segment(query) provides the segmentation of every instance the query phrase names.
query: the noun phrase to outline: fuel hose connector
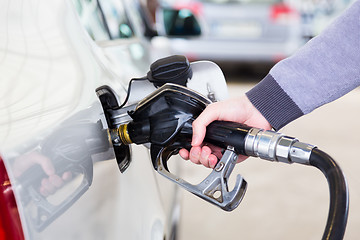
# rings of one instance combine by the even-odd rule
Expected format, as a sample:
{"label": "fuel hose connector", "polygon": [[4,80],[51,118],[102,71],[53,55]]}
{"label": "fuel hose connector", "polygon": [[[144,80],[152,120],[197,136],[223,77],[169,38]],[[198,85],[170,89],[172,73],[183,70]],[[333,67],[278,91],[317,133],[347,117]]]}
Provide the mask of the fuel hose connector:
{"label": "fuel hose connector", "polygon": [[125,124],[120,125],[117,129],[113,129],[110,133],[113,144],[114,140],[123,144],[128,145],[133,143],[140,144],[148,143],[149,142],[150,134],[150,125],[149,121],[144,120],[146,121],[138,122],[132,122]]}
{"label": "fuel hose connector", "polygon": [[117,133],[120,138],[122,143],[128,145],[132,143],[133,143],[128,133],[128,124],[123,124],[122,126],[121,124],[117,130]]}
{"label": "fuel hose connector", "polygon": [[251,156],[257,157],[268,160],[281,162],[288,163],[298,163],[302,164],[309,165],[309,161],[310,157],[312,151],[315,146],[308,144],[300,142],[295,138],[283,135],[283,134],[268,130],[264,130],[256,128],[252,128],[248,133],[245,139],[245,151],[246,155]]}

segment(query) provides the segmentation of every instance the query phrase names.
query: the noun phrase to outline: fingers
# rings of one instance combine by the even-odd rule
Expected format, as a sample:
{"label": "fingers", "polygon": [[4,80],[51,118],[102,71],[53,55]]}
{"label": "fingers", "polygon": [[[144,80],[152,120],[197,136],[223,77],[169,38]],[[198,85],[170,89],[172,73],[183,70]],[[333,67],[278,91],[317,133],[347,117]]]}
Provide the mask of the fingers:
{"label": "fingers", "polygon": [[55,193],[55,192],[58,188],[62,187],[64,182],[63,182],[62,178],[57,175],[52,175],[47,178],[42,179],[41,183],[40,192],[43,196],[48,196]]}
{"label": "fingers", "polygon": [[209,161],[209,166],[210,168],[214,168],[218,161],[218,158],[213,154],[211,154],[208,159]]}
{"label": "fingers", "polygon": [[201,147],[192,147],[190,151],[190,159],[193,163],[200,164],[200,157],[201,151]]}
{"label": "fingers", "polygon": [[181,149],[179,152],[180,156],[186,160],[190,159],[193,163],[197,164],[201,164],[205,166],[205,167],[212,168],[216,165],[217,161],[217,157],[213,154],[212,155],[212,151],[208,146],[205,146],[201,147],[192,147],[189,153],[186,149]]}
{"label": "fingers", "polygon": [[182,149],[179,151],[179,155],[185,160],[189,160],[189,153],[186,149]]}
{"label": "fingers", "polygon": [[197,152],[200,151],[196,149],[192,151],[191,159],[190,156],[190,152],[185,149],[181,149],[179,152],[179,154],[183,159],[188,160],[190,159],[191,161],[192,162],[196,164],[202,164],[213,169],[217,162],[217,157],[213,154],[212,154],[210,150],[210,155],[205,147],[205,152],[202,152],[200,149],[201,153]]}
{"label": "fingers", "polygon": [[72,176],[71,172],[64,172],[61,177],[55,174],[51,175],[47,178],[42,179],[40,189],[39,188],[40,194],[41,194],[46,197],[51,195],[53,194],[59,189],[64,186],[65,182],[69,181],[72,177]]}
{"label": "fingers", "polygon": [[[210,149],[207,145],[203,147],[193,147],[190,152],[185,149],[180,149],[179,154],[183,159],[188,160],[196,164],[201,164],[209,168],[214,168],[217,163],[222,156],[222,153],[220,148],[212,146]],[[238,155],[238,158],[237,163],[239,163],[247,159],[248,157],[249,156],[242,155]]]}
{"label": "fingers", "polygon": [[39,190],[40,194],[46,197],[50,195],[55,193],[59,188],[63,187],[64,183],[68,181],[72,178],[72,173],[68,171],[63,173],[62,176],[57,175],[53,164],[50,159],[43,155],[37,152],[33,151],[23,155],[15,160],[14,165],[14,173],[15,177],[19,177],[26,171],[34,165],[39,164],[47,176],[42,179]]}
{"label": "fingers", "polygon": [[66,172],[64,172],[62,176],[62,179],[66,182],[71,180],[72,178],[72,173],[68,171]]}

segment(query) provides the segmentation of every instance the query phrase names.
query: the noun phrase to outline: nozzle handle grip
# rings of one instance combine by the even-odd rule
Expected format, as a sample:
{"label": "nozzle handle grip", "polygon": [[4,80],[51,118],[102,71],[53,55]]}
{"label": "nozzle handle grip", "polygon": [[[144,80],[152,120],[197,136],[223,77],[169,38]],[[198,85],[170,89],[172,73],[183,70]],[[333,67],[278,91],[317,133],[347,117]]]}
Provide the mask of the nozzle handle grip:
{"label": "nozzle handle grip", "polygon": [[245,139],[251,127],[247,126],[247,125],[234,122],[224,121],[215,121],[207,126],[206,133],[204,141],[225,149],[229,146],[232,146],[237,154],[246,155],[245,150]]}

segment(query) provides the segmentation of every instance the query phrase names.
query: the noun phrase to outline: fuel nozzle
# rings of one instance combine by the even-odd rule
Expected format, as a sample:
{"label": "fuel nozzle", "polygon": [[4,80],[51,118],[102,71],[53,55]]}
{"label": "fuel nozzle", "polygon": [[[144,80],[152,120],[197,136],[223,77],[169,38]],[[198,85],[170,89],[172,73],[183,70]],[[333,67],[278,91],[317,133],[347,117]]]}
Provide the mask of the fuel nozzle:
{"label": "fuel nozzle", "polygon": [[[201,183],[197,185],[193,185],[171,173],[167,165],[168,159],[182,148],[191,149],[192,123],[211,101],[194,91],[176,84],[165,84],[139,102],[136,106],[127,111],[128,121],[113,125],[109,130],[111,140],[115,150],[119,166],[122,173],[127,167],[128,161],[124,161],[120,155],[119,149],[128,149],[129,144],[150,144],[150,153],[153,166],[156,171],[185,188],[189,191],[227,211],[233,210],[241,200],[246,188],[246,182],[239,174],[235,189],[229,193],[227,183],[230,175],[236,163],[238,155],[256,156],[264,159],[276,161],[306,163],[312,147],[301,143],[294,139],[272,131],[267,131],[232,122],[214,121],[207,128],[204,141],[224,149],[224,153],[211,174]],[[221,192],[220,197],[214,192]]]}
{"label": "fuel nozzle", "polygon": [[[323,239],[341,239],[345,231],[348,208],[348,191],[345,178],[335,161],[312,145],[300,142],[298,140],[273,131],[267,131],[237,123],[217,121],[210,124],[207,128],[205,142],[215,145],[224,149],[223,155],[211,173],[198,185],[191,184],[170,172],[167,166],[168,159],[182,148],[190,149],[190,144],[192,136],[192,122],[205,108],[211,101],[195,91],[181,85],[168,83],[163,85],[163,81],[158,81],[159,84],[149,85],[160,87],[136,104],[125,106],[124,104],[119,107],[113,92],[105,87],[99,88],[97,92],[103,107],[109,130],[109,134],[121,172],[125,171],[130,163],[129,144],[143,144],[150,145],[150,151],[152,163],[155,170],[162,175],[197,196],[227,211],[232,211],[239,205],[246,191],[247,183],[241,176],[237,175],[235,186],[231,192],[228,187],[228,180],[237,161],[237,154],[259,157],[268,160],[289,163],[297,163],[314,166],[320,169],[328,179],[331,198],[336,200],[330,202],[330,207],[328,221],[324,234]],[[177,69],[188,74],[186,64]],[[154,72],[159,68],[153,68]]]}
{"label": "fuel nozzle", "polygon": [[171,173],[167,165],[168,159],[182,148],[190,149],[191,145],[192,131],[192,122],[205,108],[211,101],[194,91],[182,86],[175,84],[165,84],[150,95],[138,103],[136,107],[128,113],[132,120],[119,125],[115,128],[109,130],[110,136],[113,143],[124,146],[131,144],[150,144],[150,149],[151,157],[154,169],[162,175],[181,186],[187,190],[207,201],[214,204],[227,211],[231,211],[237,207],[244,196],[247,184],[245,180],[238,174],[235,186],[233,190],[229,192],[228,183],[228,179],[237,161],[237,154],[244,154],[245,138],[250,128],[244,125],[230,122],[213,122],[208,126],[205,141],[211,143],[224,149],[224,154],[215,167],[211,174],[203,180],[200,184],[194,185]]}

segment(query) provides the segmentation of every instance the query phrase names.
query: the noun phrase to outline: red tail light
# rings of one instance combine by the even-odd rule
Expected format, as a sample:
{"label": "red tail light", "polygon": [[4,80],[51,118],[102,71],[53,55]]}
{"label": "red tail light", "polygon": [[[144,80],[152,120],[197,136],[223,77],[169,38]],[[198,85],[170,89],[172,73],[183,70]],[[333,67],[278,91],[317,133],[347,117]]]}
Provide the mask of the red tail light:
{"label": "red tail light", "polygon": [[299,15],[298,11],[294,8],[288,5],[283,3],[279,3],[272,6],[270,10],[270,19],[273,21],[284,23],[289,23],[290,21],[299,20]]}
{"label": "red tail light", "polygon": [[23,240],[24,236],[17,207],[15,199],[10,181],[8,176],[6,170],[4,163],[0,156],[0,240]]}

